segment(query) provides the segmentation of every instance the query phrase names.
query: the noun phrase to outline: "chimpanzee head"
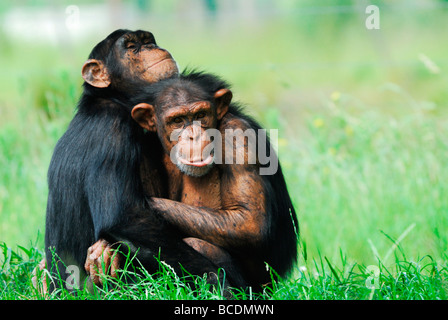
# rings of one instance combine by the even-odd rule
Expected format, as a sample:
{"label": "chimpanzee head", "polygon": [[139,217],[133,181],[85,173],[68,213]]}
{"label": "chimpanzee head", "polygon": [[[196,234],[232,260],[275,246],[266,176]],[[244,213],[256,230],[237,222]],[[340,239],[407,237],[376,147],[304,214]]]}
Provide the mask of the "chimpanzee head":
{"label": "chimpanzee head", "polygon": [[171,159],[182,172],[191,176],[202,176],[208,173],[213,165],[213,154],[205,152],[207,147],[211,142],[207,130],[217,128],[219,122],[227,112],[232,98],[232,92],[226,88],[209,87],[206,82],[200,83],[184,79],[171,79],[163,82],[162,87],[159,91],[153,105],[145,102],[137,104],[132,111],[132,116],[143,128],[157,133],[166,153],[171,155]]}
{"label": "chimpanzee head", "polygon": [[144,83],[152,83],[177,75],[179,71],[176,62],[168,51],[157,46],[155,39],[152,33],[139,30],[134,32],[127,30],[116,30],[105,39],[95,46],[88,59],[84,64],[82,68],[82,75],[86,83],[96,88],[112,88],[121,92],[131,90],[136,90],[137,85]]}

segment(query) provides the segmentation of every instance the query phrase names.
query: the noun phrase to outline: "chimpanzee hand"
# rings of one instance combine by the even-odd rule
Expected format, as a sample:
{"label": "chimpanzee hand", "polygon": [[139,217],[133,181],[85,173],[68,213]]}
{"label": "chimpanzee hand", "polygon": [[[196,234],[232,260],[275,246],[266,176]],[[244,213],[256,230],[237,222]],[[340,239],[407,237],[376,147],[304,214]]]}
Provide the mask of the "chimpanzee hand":
{"label": "chimpanzee hand", "polygon": [[103,284],[104,275],[109,275],[114,278],[117,276],[116,271],[119,267],[120,259],[120,255],[112,249],[111,245],[107,241],[100,239],[94,244],[88,248],[87,254],[87,258],[84,266],[86,271],[90,275],[91,281],[97,285]]}

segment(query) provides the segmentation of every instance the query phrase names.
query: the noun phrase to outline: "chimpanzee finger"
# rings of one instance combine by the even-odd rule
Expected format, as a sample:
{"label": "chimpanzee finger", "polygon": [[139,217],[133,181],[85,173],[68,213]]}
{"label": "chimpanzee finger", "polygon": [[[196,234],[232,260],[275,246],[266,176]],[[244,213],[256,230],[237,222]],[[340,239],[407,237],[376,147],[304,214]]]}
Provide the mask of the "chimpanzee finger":
{"label": "chimpanzee finger", "polygon": [[112,258],[111,271],[110,273],[111,277],[115,278],[117,277],[116,270],[118,270],[120,265],[120,256],[118,252],[116,250],[113,254]]}
{"label": "chimpanzee finger", "polygon": [[91,256],[91,258],[93,261],[94,268],[95,272],[95,277],[97,277],[95,284],[101,284],[101,275],[103,272],[102,266],[103,254],[103,249],[104,249],[102,245],[98,246],[97,246]]}
{"label": "chimpanzee finger", "polygon": [[90,278],[94,284],[99,285],[100,285],[99,279],[97,271],[97,268],[95,264],[93,263],[91,264],[90,265],[89,270]]}
{"label": "chimpanzee finger", "polygon": [[[110,264],[111,253],[111,249],[110,246],[107,246],[102,253],[100,259],[99,258],[100,266],[100,270],[99,274],[102,275],[107,275],[109,270]],[[103,280],[103,277],[100,277],[100,281],[102,284]]]}
{"label": "chimpanzee finger", "polygon": [[86,264],[89,270],[88,272],[93,283],[97,285],[101,284],[99,275],[101,272],[101,263],[100,258],[103,250],[104,244],[104,240],[99,240],[93,245],[89,248],[90,253],[86,261]]}
{"label": "chimpanzee finger", "polygon": [[94,260],[98,258],[97,257],[96,253],[98,250],[98,249],[102,247],[103,243],[104,240],[100,239],[87,249],[87,256],[86,261],[84,267],[87,273],[88,272],[89,274],[90,270],[90,267],[93,263],[94,265]]}
{"label": "chimpanzee finger", "polygon": [[93,263],[92,259],[91,258],[92,251],[91,246],[88,250],[88,252],[86,260],[84,266],[85,270],[89,275],[90,273],[90,268]]}

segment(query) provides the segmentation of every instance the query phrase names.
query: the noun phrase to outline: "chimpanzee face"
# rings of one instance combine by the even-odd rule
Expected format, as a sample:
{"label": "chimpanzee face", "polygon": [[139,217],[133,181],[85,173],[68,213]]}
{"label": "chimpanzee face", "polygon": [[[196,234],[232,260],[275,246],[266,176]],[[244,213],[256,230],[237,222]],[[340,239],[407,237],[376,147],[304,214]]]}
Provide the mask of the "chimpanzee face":
{"label": "chimpanzee face", "polygon": [[[152,33],[144,31],[124,31],[120,32],[116,31],[98,45],[92,52],[93,57],[85,62],[82,69],[82,75],[85,81],[92,86],[98,88],[106,88],[110,86],[119,91],[124,92],[134,92],[143,83],[153,83],[170,77],[179,73],[177,64],[169,52],[164,49],[158,47]],[[117,38],[112,37],[117,34]]]}
{"label": "chimpanzee face", "polygon": [[191,176],[202,176],[208,173],[213,165],[213,154],[206,151],[207,146],[211,143],[207,130],[216,127],[217,118],[215,109],[209,101],[198,101],[190,103],[178,105],[167,108],[162,107],[156,122],[159,138],[163,140],[166,152],[170,154],[171,159],[182,172]]}
{"label": "chimpanzee face", "polygon": [[198,177],[207,174],[213,166],[213,153],[209,152],[214,149],[207,146],[211,143],[208,129],[216,129],[219,121],[227,112],[232,96],[231,91],[227,89],[219,89],[210,100],[203,100],[206,94],[188,83],[189,87],[184,85],[173,85],[162,91],[154,106],[146,103],[140,103],[132,109],[132,116],[143,128],[157,133],[166,152],[177,167],[185,174]]}
{"label": "chimpanzee face", "polygon": [[177,64],[171,55],[168,51],[157,46],[154,36],[149,32],[140,31],[138,32],[131,32],[123,35],[117,40],[114,47],[115,55],[118,59],[122,70],[128,70],[130,78],[134,79],[138,78],[149,83],[153,83],[170,77],[178,73],[178,69]]}

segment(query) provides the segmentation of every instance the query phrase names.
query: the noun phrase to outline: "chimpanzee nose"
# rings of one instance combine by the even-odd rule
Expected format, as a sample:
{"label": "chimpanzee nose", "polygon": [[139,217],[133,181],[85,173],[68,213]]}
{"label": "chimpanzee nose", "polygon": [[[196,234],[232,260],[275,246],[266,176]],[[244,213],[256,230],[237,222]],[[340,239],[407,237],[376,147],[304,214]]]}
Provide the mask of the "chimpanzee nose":
{"label": "chimpanzee nose", "polygon": [[196,142],[200,140],[201,135],[199,134],[193,134],[190,136],[190,140],[193,140],[191,141]]}
{"label": "chimpanzee nose", "polygon": [[191,128],[190,136],[190,140],[194,141],[195,142],[199,141],[201,137],[201,128],[195,125],[194,124]]}

